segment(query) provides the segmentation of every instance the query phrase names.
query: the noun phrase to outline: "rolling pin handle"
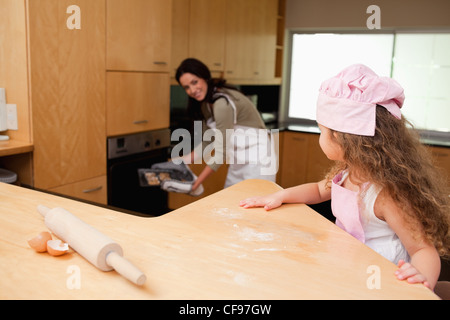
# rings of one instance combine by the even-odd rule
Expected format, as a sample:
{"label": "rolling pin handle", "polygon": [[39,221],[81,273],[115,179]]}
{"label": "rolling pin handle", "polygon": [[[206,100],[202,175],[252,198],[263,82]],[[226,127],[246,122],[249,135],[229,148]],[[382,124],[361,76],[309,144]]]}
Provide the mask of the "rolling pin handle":
{"label": "rolling pin handle", "polygon": [[107,254],[106,259],[106,263],[110,266],[114,268],[114,270],[130,281],[138,285],[142,285],[146,282],[146,277],[144,273],[138,269],[132,264],[116,252],[112,251]]}
{"label": "rolling pin handle", "polygon": [[38,212],[45,218],[46,215],[51,209],[43,205],[38,205],[37,208]]}

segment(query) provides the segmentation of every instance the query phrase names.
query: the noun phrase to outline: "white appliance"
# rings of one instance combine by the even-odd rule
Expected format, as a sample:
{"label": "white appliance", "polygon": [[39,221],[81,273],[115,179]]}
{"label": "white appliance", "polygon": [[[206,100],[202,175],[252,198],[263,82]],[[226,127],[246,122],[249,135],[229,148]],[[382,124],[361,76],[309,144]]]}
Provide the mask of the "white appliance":
{"label": "white appliance", "polygon": [[7,129],[7,116],[6,101],[5,88],[0,88],[0,132],[6,131]]}
{"label": "white appliance", "polygon": [[[17,106],[14,104],[6,104],[6,93],[5,88],[0,88],[0,132],[3,132],[7,130],[18,130],[17,119]],[[0,140],[9,140],[9,137],[6,135],[0,135]]]}

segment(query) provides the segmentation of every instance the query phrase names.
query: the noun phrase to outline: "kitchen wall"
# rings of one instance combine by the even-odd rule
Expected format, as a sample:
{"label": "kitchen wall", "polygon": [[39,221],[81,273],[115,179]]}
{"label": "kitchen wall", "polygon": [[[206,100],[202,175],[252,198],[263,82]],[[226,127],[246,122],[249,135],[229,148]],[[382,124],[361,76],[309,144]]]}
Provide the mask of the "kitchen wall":
{"label": "kitchen wall", "polygon": [[450,28],[450,1],[446,0],[341,0],[287,0],[286,7],[286,28],[310,28],[314,29],[327,28],[366,28],[366,22],[370,14],[365,13],[369,5],[379,5],[381,12],[381,28],[393,28],[397,29],[408,28]]}

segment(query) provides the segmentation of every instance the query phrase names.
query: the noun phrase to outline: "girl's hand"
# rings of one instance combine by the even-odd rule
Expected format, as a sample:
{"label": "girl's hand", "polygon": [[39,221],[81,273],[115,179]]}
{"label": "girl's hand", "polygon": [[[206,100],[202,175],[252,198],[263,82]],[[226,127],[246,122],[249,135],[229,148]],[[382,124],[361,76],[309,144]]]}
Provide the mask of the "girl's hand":
{"label": "girl's hand", "polygon": [[398,263],[398,265],[399,269],[395,272],[397,279],[401,280],[405,280],[409,283],[424,283],[422,284],[430,289],[430,285],[424,275],[423,275],[412,265],[402,260],[401,259]]}
{"label": "girl's hand", "polygon": [[257,197],[253,197],[245,199],[241,201],[240,201],[239,205],[244,208],[263,207],[267,211],[278,207],[282,205],[282,201],[277,197],[274,195],[269,195],[267,196]]}

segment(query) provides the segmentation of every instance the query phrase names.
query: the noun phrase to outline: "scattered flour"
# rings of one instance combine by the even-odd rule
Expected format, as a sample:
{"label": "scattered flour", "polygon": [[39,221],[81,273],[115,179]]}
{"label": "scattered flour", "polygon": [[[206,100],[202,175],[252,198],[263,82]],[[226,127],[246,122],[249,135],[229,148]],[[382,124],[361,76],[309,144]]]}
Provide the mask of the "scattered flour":
{"label": "scattered flour", "polygon": [[[246,227],[238,231],[238,233],[241,237],[243,240],[252,241],[271,241],[275,238],[273,233],[266,233],[258,232],[251,228]],[[238,225],[233,225],[236,226]]]}
{"label": "scattered flour", "polygon": [[241,218],[242,217],[242,213],[235,211],[232,210],[228,208],[214,208],[212,211],[212,213],[218,215],[222,217],[233,219]]}
{"label": "scattered flour", "polygon": [[245,274],[245,273],[240,272],[236,272],[231,270],[226,273],[233,279],[233,281],[237,284],[243,286],[247,285],[251,278],[250,276]]}

